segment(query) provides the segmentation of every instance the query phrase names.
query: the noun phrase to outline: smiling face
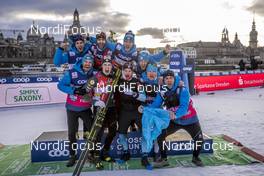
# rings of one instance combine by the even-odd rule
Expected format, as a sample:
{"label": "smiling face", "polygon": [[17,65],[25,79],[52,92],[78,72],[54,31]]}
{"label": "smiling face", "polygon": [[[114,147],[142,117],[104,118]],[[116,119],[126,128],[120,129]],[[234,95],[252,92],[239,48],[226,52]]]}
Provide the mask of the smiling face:
{"label": "smiling face", "polygon": [[174,77],[172,76],[166,76],[164,79],[164,83],[170,88],[172,88],[174,84]]}
{"label": "smiling face", "polygon": [[83,62],[83,70],[87,71],[91,69],[93,65],[93,63],[89,60],[87,60]]}
{"label": "smiling face", "polygon": [[112,70],[112,64],[110,62],[106,62],[102,64],[102,72],[106,75],[110,75]]}
{"label": "smiling face", "polygon": [[123,78],[126,80],[130,80],[132,78],[133,72],[131,68],[127,68],[123,70]]}
{"label": "smiling face", "polygon": [[140,60],[139,63],[140,68],[143,70],[145,70],[147,66],[148,62],[144,60]]}
{"label": "smiling face", "polygon": [[84,48],[84,42],[81,40],[79,40],[75,42],[75,46],[79,52],[82,52]]}
{"label": "smiling face", "polygon": [[126,51],[130,51],[133,46],[133,41],[131,40],[125,40],[124,43],[124,47]]}
{"label": "smiling face", "polygon": [[104,48],[106,41],[106,40],[102,38],[98,38],[97,40],[97,44],[100,49]]}
{"label": "smiling face", "polygon": [[152,71],[148,71],[147,74],[148,79],[151,80],[156,80],[157,78],[157,72]]}

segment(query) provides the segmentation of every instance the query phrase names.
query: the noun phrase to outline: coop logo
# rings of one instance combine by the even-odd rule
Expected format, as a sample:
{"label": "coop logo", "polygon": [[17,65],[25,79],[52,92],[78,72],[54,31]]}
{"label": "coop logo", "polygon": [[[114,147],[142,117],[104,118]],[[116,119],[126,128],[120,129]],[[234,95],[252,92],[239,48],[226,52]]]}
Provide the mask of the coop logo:
{"label": "coop logo", "polygon": [[51,82],[52,80],[52,78],[48,78],[40,77],[41,78],[37,78],[37,82]]}
{"label": "coop logo", "polygon": [[70,51],[69,54],[71,56],[75,56],[75,52]]}
{"label": "coop logo", "polygon": [[18,83],[22,82],[26,83],[30,81],[30,78],[26,77],[28,78],[15,78],[14,77],[13,82]]}
{"label": "coop logo", "polygon": [[1,80],[0,78],[0,83],[3,84],[7,82],[7,79],[6,78],[2,78]]}
{"label": "coop logo", "polygon": [[77,83],[80,84],[84,84],[88,81],[86,80],[78,80]]}
{"label": "coop logo", "polygon": [[69,155],[69,151],[67,150],[52,150],[50,151],[49,151],[48,155],[51,157],[55,157],[68,156]]}
{"label": "coop logo", "polygon": [[180,64],[180,62],[178,61],[172,61],[171,60],[170,65],[177,66],[181,65]]}
{"label": "coop logo", "polygon": [[241,87],[244,83],[243,79],[240,77],[239,76],[238,82]]}

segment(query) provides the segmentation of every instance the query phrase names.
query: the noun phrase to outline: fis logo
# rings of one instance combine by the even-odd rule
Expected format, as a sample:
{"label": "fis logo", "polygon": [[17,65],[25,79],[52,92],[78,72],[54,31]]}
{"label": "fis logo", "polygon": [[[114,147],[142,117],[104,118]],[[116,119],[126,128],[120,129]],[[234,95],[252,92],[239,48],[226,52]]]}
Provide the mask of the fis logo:
{"label": "fis logo", "polygon": [[177,53],[173,53],[172,55],[171,53],[171,58],[180,58],[181,56],[181,55]]}
{"label": "fis logo", "polygon": [[82,57],[77,57],[76,60],[76,62],[82,59]]}
{"label": "fis logo", "polygon": [[75,52],[69,51],[69,55],[70,57],[75,56]]}
{"label": "fis logo", "polygon": [[73,79],[78,78],[78,73],[76,72],[72,72],[72,74],[71,75]]}

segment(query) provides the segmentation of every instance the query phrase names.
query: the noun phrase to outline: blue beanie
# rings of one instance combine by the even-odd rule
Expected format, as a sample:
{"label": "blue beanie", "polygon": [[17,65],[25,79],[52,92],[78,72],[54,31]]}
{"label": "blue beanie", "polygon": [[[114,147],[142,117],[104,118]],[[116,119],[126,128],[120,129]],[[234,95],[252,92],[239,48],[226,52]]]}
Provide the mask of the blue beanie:
{"label": "blue beanie", "polygon": [[138,58],[139,60],[143,60],[148,62],[149,60],[150,54],[148,50],[143,50],[141,51],[140,52]]}
{"label": "blue beanie", "polygon": [[167,70],[163,73],[162,77],[163,75],[163,79],[165,79],[165,77],[170,76],[175,77],[175,75],[173,71],[171,70]]}
{"label": "blue beanie", "polygon": [[124,41],[129,40],[131,40],[134,44],[135,40],[135,36],[132,31],[128,31],[125,35],[124,37]]}
{"label": "blue beanie", "polygon": [[94,58],[92,54],[88,53],[89,54],[84,55],[82,59],[82,64],[84,64],[84,62],[89,61],[93,64],[94,62]]}
{"label": "blue beanie", "polygon": [[158,72],[158,70],[157,66],[156,66],[152,64],[148,64],[147,69],[146,67],[146,72]]}
{"label": "blue beanie", "polygon": [[75,43],[80,40],[84,42],[84,37],[80,34],[78,32],[78,34],[71,36],[71,40]]}

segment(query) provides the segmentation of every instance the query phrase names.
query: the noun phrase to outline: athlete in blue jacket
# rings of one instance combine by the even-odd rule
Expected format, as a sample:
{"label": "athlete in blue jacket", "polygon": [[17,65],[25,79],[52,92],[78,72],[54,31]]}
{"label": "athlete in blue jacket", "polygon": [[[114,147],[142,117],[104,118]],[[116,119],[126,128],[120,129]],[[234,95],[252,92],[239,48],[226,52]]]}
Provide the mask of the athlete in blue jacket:
{"label": "athlete in blue jacket", "polygon": [[[57,49],[54,56],[54,64],[57,66],[61,66],[59,65],[67,63],[69,64],[69,68],[71,69],[75,63],[83,58],[83,56],[87,54],[91,46],[91,42],[95,42],[95,39],[91,37],[90,36],[90,41],[85,43],[85,41],[84,37],[80,34],[75,34],[77,35],[71,35],[69,39],[73,42],[74,42],[68,51],[64,51],[64,48],[62,47],[57,48]],[[89,131],[87,130],[85,125],[82,126],[84,127],[83,131]],[[86,138],[85,134],[84,137],[85,138]]]}
{"label": "athlete in blue jacket", "polygon": [[[135,36],[132,31],[128,31],[125,35],[123,40],[123,44],[119,43],[117,43],[114,51],[112,57],[113,63],[116,68],[120,68],[121,69],[124,64],[129,62],[135,64],[137,64],[139,59],[138,58],[139,54],[136,47],[135,42]],[[152,55],[148,54],[148,59],[154,62],[160,61],[165,55],[169,53],[169,46],[165,48],[165,50],[155,55]]]}
{"label": "athlete in blue jacket", "polygon": [[54,63],[56,66],[60,66],[62,64],[68,63],[71,69],[73,65],[74,64],[79,60],[81,60],[84,55],[87,54],[91,46],[91,43],[89,42],[85,42],[85,40],[83,36],[79,34],[75,34],[72,39],[74,43],[74,46],[71,46],[69,50],[65,52],[63,47],[58,47],[55,53],[54,58]]}
{"label": "athlete in blue jacket", "polygon": [[77,158],[75,148],[76,150],[76,141],[77,143],[76,134],[78,131],[78,124],[79,126],[78,120],[80,117],[83,121],[86,131],[83,132],[86,133],[90,130],[93,121],[91,108],[92,106],[92,95],[87,94],[85,89],[82,88],[89,78],[93,76],[93,59],[92,55],[85,55],[82,60],[78,61],[70,70],[65,72],[64,77],[59,81],[58,85],[58,89],[67,94],[66,106],[67,114],[68,133],[69,143],[70,158],[66,166],[69,167],[73,166],[75,163]]}
{"label": "athlete in blue jacket", "polygon": [[148,50],[144,49],[143,50],[139,52],[138,56],[137,65],[136,74],[137,72],[138,77],[141,77],[142,73],[144,73],[145,72],[148,65],[149,64],[157,64],[157,62],[159,62],[169,53],[170,49],[170,45],[166,45],[164,50],[163,51],[158,53],[159,54],[151,55]]}
{"label": "athlete in blue jacket", "polygon": [[194,141],[194,145],[193,156],[192,162],[198,166],[203,166],[201,159],[199,157],[200,152],[202,148],[203,138],[202,130],[201,129],[196,111],[194,107],[193,108],[193,103],[190,97],[189,91],[183,86],[179,86],[179,81],[177,81],[177,76],[176,79],[172,70],[168,70],[163,74],[164,83],[167,87],[167,91],[160,92],[157,96],[154,101],[149,107],[158,108],[162,107],[169,111],[169,115],[171,120],[167,129],[163,130],[161,135],[158,138],[159,149],[161,154],[161,158],[153,165],[159,167],[165,166],[168,164],[167,159],[166,148],[163,144],[163,142],[167,136],[175,132],[180,129],[185,129],[191,136]]}
{"label": "athlete in blue jacket", "polygon": [[146,99],[145,104],[151,104],[155,98],[157,94],[162,87],[162,86],[160,83],[160,74],[159,74],[157,66],[153,64],[148,64],[148,65],[145,72],[143,72],[141,76],[140,81],[144,86],[147,98]]}

